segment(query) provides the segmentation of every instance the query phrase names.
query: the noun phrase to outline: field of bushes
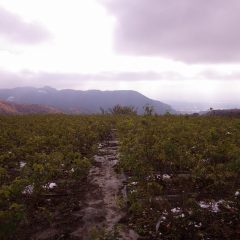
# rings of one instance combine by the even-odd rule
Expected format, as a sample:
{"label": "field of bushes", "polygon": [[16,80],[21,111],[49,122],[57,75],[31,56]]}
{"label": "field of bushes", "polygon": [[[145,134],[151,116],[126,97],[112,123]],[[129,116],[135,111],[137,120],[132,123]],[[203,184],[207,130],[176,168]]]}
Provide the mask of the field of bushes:
{"label": "field of bushes", "polygon": [[122,120],[118,125],[119,135],[121,146],[120,152],[121,156],[120,166],[128,176],[128,224],[146,239],[240,239],[240,122],[240,118],[217,117],[165,116],[161,117],[155,116],[146,116],[144,117],[134,117]]}
{"label": "field of bushes", "polygon": [[79,199],[86,186],[86,177],[91,166],[93,157],[97,150],[97,144],[109,135],[110,126],[107,120],[103,117],[99,118],[92,116],[81,116],[48,115],[44,116],[22,116],[0,117],[0,228],[0,239],[28,239],[29,235],[48,226],[59,217],[69,224],[71,212],[78,207]]}
{"label": "field of bushes", "polygon": [[201,117],[197,116],[153,116],[149,114],[144,116],[127,115],[115,116],[111,114],[93,116],[37,115],[33,116],[0,116],[0,239],[16,239],[16,235],[21,236],[17,239],[27,239],[33,232],[38,231],[52,223],[61,215],[68,224],[70,213],[78,208],[79,199],[88,186],[86,180],[87,174],[93,163],[93,157],[97,150],[97,145],[107,139],[113,128],[117,130],[117,137],[120,143],[119,156],[120,160],[116,171],[124,171],[127,177],[127,193],[128,199],[126,208],[127,214],[122,222],[130,226],[145,239],[240,239],[240,118],[207,116]]}

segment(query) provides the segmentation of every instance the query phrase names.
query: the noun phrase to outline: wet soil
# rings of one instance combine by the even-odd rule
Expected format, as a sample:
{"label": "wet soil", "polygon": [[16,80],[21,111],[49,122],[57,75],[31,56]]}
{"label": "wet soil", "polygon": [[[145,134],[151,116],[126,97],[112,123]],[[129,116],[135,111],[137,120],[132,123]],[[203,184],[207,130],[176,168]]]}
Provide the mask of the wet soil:
{"label": "wet soil", "polygon": [[[65,217],[62,212],[58,212],[51,226],[43,229],[39,229],[34,233],[30,239],[35,240],[53,240],[58,239],[83,240],[112,239],[135,240],[139,239],[138,234],[123,224],[127,214],[124,207],[126,203],[126,176],[122,173],[116,173],[115,168],[118,163],[118,142],[113,133],[109,140],[99,144],[98,153],[94,158],[94,164],[90,171],[87,179],[84,183],[84,190],[80,182],[74,191],[78,191],[78,188],[83,190],[81,193],[74,196],[74,207],[67,211]],[[66,200],[63,195],[62,201]]]}
{"label": "wet soil", "polygon": [[81,223],[79,226],[71,235],[77,239],[84,239],[82,240],[94,239],[94,234],[97,235],[104,232],[104,236],[111,236],[116,239],[120,239],[133,240],[138,239],[138,235],[132,230],[123,225],[119,225],[120,220],[124,218],[126,214],[122,209],[119,202],[125,201],[126,191],[124,184],[126,181],[125,175],[117,173],[114,169],[118,162],[118,142],[113,136],[112,139],[99,145],[99,154],[95,156],[95,166],[90,171],[88,178],[90,185],[93,186],[86,195],[85,202],[84,201],[85,206],[77,214],[82,215]]}

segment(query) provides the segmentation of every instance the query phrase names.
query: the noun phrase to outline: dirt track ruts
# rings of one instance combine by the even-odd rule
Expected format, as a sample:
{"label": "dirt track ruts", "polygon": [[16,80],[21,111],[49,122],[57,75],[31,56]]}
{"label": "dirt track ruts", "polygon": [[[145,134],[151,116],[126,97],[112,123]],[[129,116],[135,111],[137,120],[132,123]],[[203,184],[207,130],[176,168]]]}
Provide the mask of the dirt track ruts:
{"label": "dirt track ruts", "polygon": [[118,162],[118,142],[113,133],[110,140],[99,144],[99,149],[98,153],[94,158],[95,162],[88,175],[88,180],[91,186],[92,186],[86,194],[83,207],[77,214],[82,216],[79,226],[71,235],[73,239],[91,240],[96,238],[96,236],[104,233],[113,236],[114,230],[117,231],[116,239],[136,240],[138,236],[134,231],[123,225],[118,224],[121,219],[127,214],[119,205],[119,199],[126,200],[126,189],[124,186],[124,182],[126,182],[126,178],[123,173],[119,174],[114,170],[114,168]]}

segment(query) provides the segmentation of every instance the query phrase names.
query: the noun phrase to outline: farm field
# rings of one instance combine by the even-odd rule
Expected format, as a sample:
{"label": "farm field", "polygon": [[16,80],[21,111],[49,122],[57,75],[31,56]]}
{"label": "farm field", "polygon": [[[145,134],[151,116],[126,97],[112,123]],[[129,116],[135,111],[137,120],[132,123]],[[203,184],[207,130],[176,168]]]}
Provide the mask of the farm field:
{"label": "farm field", "polygon": [[93,157],[97,150],[97,144],[108,137],[109,133],[109,122],[103,118],[66,116],[57,115],[57,116],[45,115],[47,116],[26,116],[0,117],[0,173],[1,177],[0,200],[0,227],[1,239],[28,239],[36,233],[41,232],[53,223],[57,224],[58,229],[63,227],[63,237],[75,227],[74,222],[77,219],[72,216],[72,212],[79,210],[79,203],[83,197],[83,193],[88,188],[86,178],[93,162]]}
{"label": "farm field", "polygon": [[123,120],[119,125],[119,136],[121,144],[120,166],[128,176],[128,208],[129,214],[127,220],[129,225],[135,229],[145,239],[240,239],[240,181],[239,177],[240,171],[240,118],[174,116],[150,117],[139,117]]}
{"label": "farm field", "polygon": [[[105,187],[103,176],[100,183],[94,185],[91,181],[91,177],[98,182],[98,177],[102,174],[110,174],[109,179],[118,182],[118,186],[113,191],[121,216],[111,229],[97,229],[89,239],[122,239],[119,233],[122,226],[131,230],[136,239],[240,239],[240,118],[207,116],[203,117],[183,116],[115,116],[108,115],[78,116],[56,115],[10,116],[0,116],[0,239],[82,239],[71,234],[75,232],[84,217],[77,214],[86,207],[88,200],[100,200],[96,209],[104,208],[107,185]],[[113,155],[106,153],[100,162],[98,156],[105,151],[114,150]],[[39,234],[48,228],[50,233],[43,235]],[[94,194],[97,189],[100,191],[98,199]],[[105,163],[116,160],[116,164],[110,165]],[[98,222],[105,221],[102,215]],[[93,219],[88,219],[88,227]],[[111,150],[111,141],[115,144]],[[100,171],[98,175],[92,171]],[[86,199],[90,195],[93,199]],[[117,209],[114,203],[112,208]],[[114,214],[119,210],[113,210]]]}

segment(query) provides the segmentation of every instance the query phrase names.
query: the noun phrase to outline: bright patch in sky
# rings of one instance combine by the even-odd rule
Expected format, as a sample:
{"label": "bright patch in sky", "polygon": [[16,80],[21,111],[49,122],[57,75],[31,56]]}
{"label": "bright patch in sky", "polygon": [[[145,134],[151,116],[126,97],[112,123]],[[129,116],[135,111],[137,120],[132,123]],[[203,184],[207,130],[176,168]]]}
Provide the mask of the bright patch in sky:
{"label": "bright patch in sky", "polygon": [[[27,0],[0,0],[0,88],[7,87],[13,87],[30,85],[39,87],[47,85],[58,88],[93,89],[132,89],[160,100],[208,101],[215,101],[240,102],[240,74],[238,62],[214,63],[193,62],[176,61],[170,57],[166,58],[160,54],[152,56],[147,54],[143,55],[133,55],[117,51],[115,44],[118,37],[122,41],[134,40],[136,36],[123,39],[122,27],[124,23],[122,19],[123,9],[127,9],[125,5],[111,11],[100,0],[43,0],[39,1]],[[154,7],[155,0],[148,1],[149,7]],[[130,2],[124,1],[120,3],[128,4]],[[132,15],[126,12],[126,17]]]}

